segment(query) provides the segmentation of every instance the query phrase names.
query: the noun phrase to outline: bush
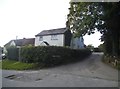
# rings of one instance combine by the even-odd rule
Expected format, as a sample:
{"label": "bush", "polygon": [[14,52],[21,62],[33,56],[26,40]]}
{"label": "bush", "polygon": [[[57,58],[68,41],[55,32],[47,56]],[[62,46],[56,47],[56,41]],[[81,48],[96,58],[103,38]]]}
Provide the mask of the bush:
{"label": "bush", "polygon": [[105,64],[106,63],[111,66],[118,69],[119,71],[120,69],[120,58],[118,57],[116,57],[108,55],[104,55],[102,60]]}
{"label": "bush", "polygon": [[21,60],[24,62],[33,63],[31,62],[36,63],[41,63],[46,65],[47,66],[57,65],[70,62],[80,60],[90,55],[91,53],[91,51],[86,49],[79,50],[75,50],[68,48],[63,47],[49,46],[38,46],[36,47],[25,47],[21,48]]}
{"label": "bush", "polygon": [[94,48],[93,51],[96,52],[101,52],[103,51],[98,48]]}

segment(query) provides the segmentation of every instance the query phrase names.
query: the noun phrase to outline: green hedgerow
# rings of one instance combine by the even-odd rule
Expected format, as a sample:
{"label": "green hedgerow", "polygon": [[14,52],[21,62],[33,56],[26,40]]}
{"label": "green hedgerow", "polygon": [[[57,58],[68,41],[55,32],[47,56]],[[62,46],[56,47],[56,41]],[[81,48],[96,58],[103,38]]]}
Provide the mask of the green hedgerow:
{"label": "green hedgerow", "polygon": [[65,47],[51,46],[39,46],[35,47],[31,46],[32,47],[22,47],[21,50],[21,58],[22,62],[33,63],[41,63],[46,65],[47,66],[58,65],[64,63],[66,63],[74,61],[80,60],[90,55],[91,53],[91,51],[86,49],[77,50],[68,48],[69,47]]}

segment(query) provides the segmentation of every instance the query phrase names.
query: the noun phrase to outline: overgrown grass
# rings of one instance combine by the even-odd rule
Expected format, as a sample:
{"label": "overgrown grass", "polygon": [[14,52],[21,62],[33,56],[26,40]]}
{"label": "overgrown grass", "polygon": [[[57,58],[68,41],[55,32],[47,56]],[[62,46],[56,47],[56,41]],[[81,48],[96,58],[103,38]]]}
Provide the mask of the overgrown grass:
{"label": "overgrown grass", "polygon": [[116,69],[120,70],[120,61],[117,61],[116,65],[114,59],[115,61],[115,59],[111,57],[107,57],[103,56],[102,61],[112,67]]}
{"label": "overgrown grass", "polygon": [[[2,69],[13,70],[24,70],[33,69],[37,68],[38,65],[35,63],[24,63],[16,61],[10,60],[6,60],[8,59],[4,60],[1,62],[0,61],[0,65],[2,65]],[[1,66],[0,68],[1,70]]]}

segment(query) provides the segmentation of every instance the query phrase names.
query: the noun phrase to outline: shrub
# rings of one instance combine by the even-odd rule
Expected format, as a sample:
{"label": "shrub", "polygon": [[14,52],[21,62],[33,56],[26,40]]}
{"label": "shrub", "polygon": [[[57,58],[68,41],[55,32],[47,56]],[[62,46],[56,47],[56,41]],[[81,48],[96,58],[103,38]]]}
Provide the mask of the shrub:
{"label": "shrub", "polygon": [[102,60],[105,64],[106,63],[111,66],[118,69],[119,71],[120,69],[120,58],[118,57],[113,56],[106,54],[108,55],[104,55]]}
{"label": "shrub", "polygon": [[101,52],[103,51],[98,48],[94,48],[93,51],[96,52]]}
{"label": "shrub", "polygon": [[21,60],[24,62],[32,63],[30,62],[37,63],[42,63],[46,65],[47,66],[58,65],[63,63],[67,63],[73,61],[81,60],[81,59],[90,55],[91,53],[92,52],[86,49],[79,50],[75,50],[68,48],[63,47],[49,46],[38,46],[36,47],[22,47],[21,50]]}

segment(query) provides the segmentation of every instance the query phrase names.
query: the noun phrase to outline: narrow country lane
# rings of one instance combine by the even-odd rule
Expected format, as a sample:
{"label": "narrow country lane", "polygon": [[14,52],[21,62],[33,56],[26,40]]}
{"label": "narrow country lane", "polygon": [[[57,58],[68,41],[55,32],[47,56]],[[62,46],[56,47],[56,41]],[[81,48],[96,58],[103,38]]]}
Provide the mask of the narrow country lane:
{"label": "narrow country lane", "polygon": [[[38,70],[32,71],[34,70],[24,71],[19,71],[3,70],[2,73],[2,86],[5,87],[118,87],[118,71],[115,69],[101,62],[101,59],[103,55],[102,53],[94,53],[88,58],[87,58],[83,61],[71,64],[65,65],[60,66],[52,68]],[[13,79],[9,79],[4,77],[10,76],[8,75],[13,75],[17,76]]]}

